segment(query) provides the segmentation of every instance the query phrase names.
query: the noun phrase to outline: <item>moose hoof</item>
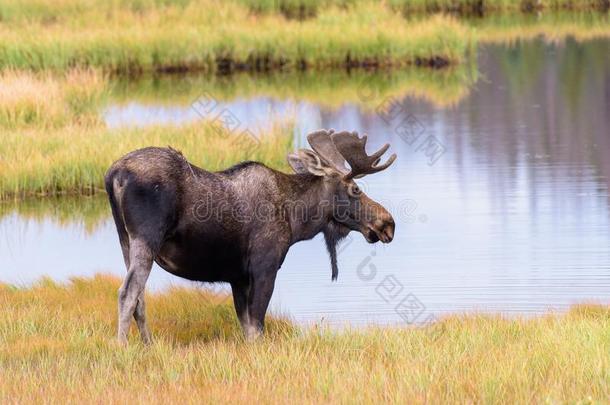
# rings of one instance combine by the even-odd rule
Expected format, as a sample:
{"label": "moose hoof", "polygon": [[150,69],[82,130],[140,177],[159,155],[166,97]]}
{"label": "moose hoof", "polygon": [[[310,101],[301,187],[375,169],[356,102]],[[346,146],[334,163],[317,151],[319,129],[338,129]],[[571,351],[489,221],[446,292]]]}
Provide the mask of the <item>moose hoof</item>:
{"label": "moose hoof", "polygon": [[245,335],[246,339],[248,342],[252,342],[258,340],[262,335],[262,330],[254,326],[248,326],[245,331]]}

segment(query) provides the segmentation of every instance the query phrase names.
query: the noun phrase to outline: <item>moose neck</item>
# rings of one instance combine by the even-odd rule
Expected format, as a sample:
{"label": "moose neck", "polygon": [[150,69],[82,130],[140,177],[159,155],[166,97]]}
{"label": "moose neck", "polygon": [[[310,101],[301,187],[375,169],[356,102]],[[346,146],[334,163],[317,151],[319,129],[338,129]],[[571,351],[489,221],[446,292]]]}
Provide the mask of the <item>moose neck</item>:
{"label": "moose neck", "polygon": [[289,206],[287,219],[289,219],[292,232],[292,243],[313,238],[317,234],[323,231],[331,220],[333,209],[333,187],[326,179],[322,177],[304,174],[287,175],[290,187],[288,187],[286,198]]}

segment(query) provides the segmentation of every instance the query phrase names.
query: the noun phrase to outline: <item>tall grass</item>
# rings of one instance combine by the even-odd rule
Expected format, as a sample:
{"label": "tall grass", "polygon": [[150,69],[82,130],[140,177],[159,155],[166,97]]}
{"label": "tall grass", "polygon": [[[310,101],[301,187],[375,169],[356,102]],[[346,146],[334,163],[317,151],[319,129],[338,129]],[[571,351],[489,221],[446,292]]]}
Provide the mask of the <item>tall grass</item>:
{"label": "tall grass", "polygon": [[407,13],[418,12],[458,12],[463,14],[502,13],[512,13],[540,11],[575,10],[586,11],[597,10],[604,11],[608,9],[608,3],[603,0],[456,0],[389,0],[389,4],[394,7],[402,10]]}
{"label": "tall grass", "polygon": [[[440,12],[498,16],[537,16],[523,11],[579,11],[608,10],[608,0],[390,0],[386,2],[375,2],[371,0],[232,0],[221,2],[210,0],[89,0],[85,2],[77,0],[5,0],[0,5],[0,69],[66,70],[75,67],[98,67],[112,72],[175,71],[195,70],[216,71],[292,69],[365,66],[371,67],[419,64],[438,66],[463,63],[477,40],[467,22],[449,17],[428,14]],[[593,28],[598,34],[609,35],[603,23]],[[542,31],[556,32],[555,26],[542,24]],[[586,27],[578,27],[577,33],[584,33]]]}
{"label": "tall grass", "polygon": [[550,42],[560,42],[568,38],[572,38],[578,41],[585,41],[600,38],[610,38],[610,14],[562,11],[554,13],[535,15],[494,15],[481,19],[475,19],[468,22],[475,29],[478,41],[482,43],[497,43],[510,44],[519,41],[529,40],[541,37]]}
{"label": "tall grass", "polygon": [[[142,14],[150,13],[160,9],[173,8],[182,10],[195,5],[202,4],[201,0],[114,0],[110,1],[100,0],[4,0],[0,5],[0,16],[5,22],[28,21],[40,21],[50,24],[71,19],[78,19],[84,14],[94,9],[98,11],[100,16],[116,15],[126,10],[132,12]],[[604,0],[389,0],[383,3],[388,7],[411,13],[452,12],[472,13],[487,12],[513,12],[568,9],[573,10],[607,10],[609,4]],[[372,0],[227,0],[222,2],[245,9],[251,14],[278,14],[290,19],[304,20],[317,17],[330,8],[335,7],[346,9],[356,7]]]}
{"label": "tall grass", "polygon": [[[94,66],[113,71],[130,72],[202,69],[210,71],[244,69],[257,70],[366,65],[371,66],[403,65],[415,63],[434,64],[460,63],[474,40],[467,29],[452,18],[437,16],[418,22],[408,22],[396,11],[372,1],[360,2],[349,8],[330,6],[316,18],[302,22],[289,20],[278,14],[252,15],[248,8],[235,2],[219,2],[211,0],[191,1],[185,4],[144,2],[142,8],[133,7],[133,2],[119,2],[110,8],[95,1],[95,6],[84,8],[81,12],[39,11],[35,4],[46,10],[53,9],[48,0],[32,0],[21,6],[31,11],[18,13],[19,6],[14,6],[0,28],[0,68],[56,69],[63,70],[73,66]],[[80,9],[73,2],[66,0],[57,9]]]}
{"label": "tall grass", "polygon": [[268,333],[261,341],[250,344],[243,341],[230,301],[193,289],[175,288],[163,293],[151,294],[147,297],[149,321],[156,340],[151,347],[141,347],[133,326],[131,346],[122,349],[115,343],[117,278],[98,276],[92,279],[75,279],[67,286],[44,280],[31,287],[0,286],[0,398],[13,403],[46,402],[100,402],[313,403],[603,403],[610,395],[610,308],[598,306],[578,306],[566,314],[527,319],[504,319],[498,316],[455,316],[439,321],[433,332],[428,328],[371,328],[360,330],[335,331],[319,328],[300,330],[287,321],[273,317],[268,322]]}
{"label": "tall grass", "polygon": [[98,121],[98,109],[108,89],[107,77],[95,71],[75,69],[59,75],[54,75],[47,72],[35,74],[10,70],[0,71],[0,128],[11,129],[22,127],[46,128],[63,126],[69,123],[93,123]]}
{"label": "tall grass", "polygon": [[205,121],[185,126],[164,126],[111,130],[98,126],[72,125],[55,130],[25,129],[1,134],[0,153],[0,199],[17,198],[35,195],[53,195],[70,193],[93,194],[103,189],[103,179],[105,172],[112,163],[124,154],[138,148],[148,146],[171,146],[183,151],[188,160],[209,170],[221,169],[243,160],[259,160],[277,168],[285,167],[285,157],[292,141],[290,126],[277,125],[267,133],[259,134],[260,142],[239,133],[233,134],[217,124]]}

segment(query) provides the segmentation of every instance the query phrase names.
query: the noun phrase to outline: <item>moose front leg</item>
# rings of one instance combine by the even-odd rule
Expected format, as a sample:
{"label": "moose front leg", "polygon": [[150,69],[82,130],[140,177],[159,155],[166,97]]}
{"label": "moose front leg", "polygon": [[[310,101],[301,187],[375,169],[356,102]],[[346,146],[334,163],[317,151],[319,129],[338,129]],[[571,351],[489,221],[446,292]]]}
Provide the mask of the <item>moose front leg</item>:
{"label": "moose front leg", "polygon": [[248,303],[250,287],[247,281],[243,281],[241,282],[237,282],[231,283],[232,292],[235,310],[239,321],[242,328],[245,334],[249,326],[249,322]]}
{"label": "moose front leg", "polygon": [[247,340],[254,340],[262,335],[264,328],[265,315],[274,289],[275,280],[278,268],[274,268],[254,277],[252,281],[249,293],[248,308],[248,321],[244,331]]}

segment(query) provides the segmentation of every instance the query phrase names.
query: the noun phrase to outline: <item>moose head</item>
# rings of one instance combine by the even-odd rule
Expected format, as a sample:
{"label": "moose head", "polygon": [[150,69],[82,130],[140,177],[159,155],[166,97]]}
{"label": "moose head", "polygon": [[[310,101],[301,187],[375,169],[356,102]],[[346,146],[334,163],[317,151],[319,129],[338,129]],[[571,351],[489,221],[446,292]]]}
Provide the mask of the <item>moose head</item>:
{"label": "moose head", "polygon": [[357,133],[344,131],[336,133],[332,130],[321,130],[309,134],[307,138],[313,150],[301,149],[288,156],[288,162],[296,173],[307,173],[324,178],[326,194],[320,200],[331,207],[332,216],[323,231],[326,243],[331,259],[333,280],[337,279],[338,271],[336,261],[336,244],[352,230],[360,232],[369,243],[381,242],[388,243],[393,240],[395,229],[395,223],[390,213],[382,206],[368,197],[356,184],[355,179],[387,169],[397,157],[393,153],[385,163],[380,164],[381,158],[390,146],[386,144],[371,156],[366,153],[367,136],[359,137]]}

